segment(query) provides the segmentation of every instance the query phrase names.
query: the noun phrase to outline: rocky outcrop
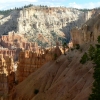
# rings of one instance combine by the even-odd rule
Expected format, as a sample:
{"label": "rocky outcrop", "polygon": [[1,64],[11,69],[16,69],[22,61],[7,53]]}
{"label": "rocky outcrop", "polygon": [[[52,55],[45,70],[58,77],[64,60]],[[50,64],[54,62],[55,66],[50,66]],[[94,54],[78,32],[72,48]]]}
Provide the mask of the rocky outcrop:
{"label": "rocky outcrop", "polygon": [[76,50],[74,51],[68,52],[66,56],[65,55],[61,55],[57,60],[58,61],[52,61],[47,63],[42,67],[35,72],[33,73],[27,78],[13,89],[11,94],[9,98],[9,100],[28,100],[73,100],[88,100],[89,95],[91,92],[92,84],[94,80],[93,79],[93,66],[91,62],[89,62],[83,65],[79,63],[79,61],[82,55],[82,53],[79,53],[81,52]]}
{"label": "rocky outcrop", "polygon": [[[26,47],[22,45],[26,42],[27,42],[27,38],[26,40],[22,34],[17,34],[13,31],[12,31],[7,34],[9,35],[1,35],[0,40],[0,45],[5,48],[11,49],[18,48],[22,48],[26,49]],[[23,42],[24,42],[24,43],[23,44]]]}
{"label": "rocky outcrop", "polygon": [[49,61],[52,60],[52,55],[49,55],[49,60],[48,58],[48,54],[43,53],[45,54],[38,52],[40,53],[33,51],[24,51],[20,52],[18,65],[17,70],[17,79],[19,83],[25,79],[26,79],[26,77],[30,75],[30,74],[34,72],[43,65]]}
{"label": "rocky outcrop", "polygon": [[2,34],[6,34],[7,36],[7,33],[14,30],[16,33],[17,31],[17,26],[18,24],[17,19],[19,16],[19,11],[14,11],[16,10],[12,11],[11,13],[7,15],[3,15],[0,19],[0,36]]}
{"label": "rocky outcrop", "polygon": [[11,89],[12,89],[14,85],[15,79],[14,80],[15,75],[11,73],[15,73],[13,72],[14,70],[13,66],[14,64],[12,57],[8,56],[3,57],[2,53],[0,56],[0,96],[5,96],[3,95],[7,96],[7,95]]}
{"label": "rocky outcrop", "polygon": [[45,49],[39,48],[41,49],[36,48],[36,50],[30,51],[29,50],[20,52],[18,61],[17,74],[17,79],[19,83],[26,79],[30,74],[36,71],[40,68],[46,63],[49,61],[55,60],[54,59],[55,53],[56,55],[56,60],[62,53],[57,43],[57,46],[54,48],[50,48],[50,51],[49,49]]}
{"label": "rocky outcrop", "polygon": [[[93,81],[93,73],[94,71],[92,62],[90,62],[90,61],[83,65],[80,62],[80,60],[84,52],[84,49],[83,51],[79,50],[67,50],[69,51],[65,54],[67,55],[61,55],[61,52],[58,46],[54,49],[56,50],[53,49],[54,53],[59,56],[61,56],[55,61],[53,60],[51,61],[52,57],[49,55],[51,55],[51,51],[48,56],[36,55],[36,53],[30,52],[28,51],[27,53],[23,52],[22,51],[20,57],[19,55],[18,74],[19,74],[18,78],[21,83],[14,88],[9,96],[9,100],[88,100],[89,94],[91,93]],[[97,36],[100,34],[99,29],[100,31],[99,25],[100,19],[100,15],[97,14],[95,19],[93,15],[97,12],[93,11],[95,12],[88,12],[86,20],[93,16],[93,18],[88,21],[84,24],[83,24],[81,28],[77,27],[72,30],[71,32],[72,40],[69,44],[69,48],[73,48],[71,47],[75,44],[85,45],[85,48],[87,48],[86,44],[91,43],[95,43],[97,40]],[[59,10],[55,8],[54,8],[47,10],[47,12],[46,13],[44,9],[40,10],[34,9],[35,15],[36,13],[34,20],[39,19],[38,13],[38,11],[40,15],[42,10],[45,14],[50,13],[50,17],[52,15],[58,16],[53,12],[56,12],[63,15],[63,12],[66,12],[66,10],[62,9]],[[29,17],[28,15],[32,16],[30,15],[33,13],[27,10],[29,9],[24,9],[21,13],[21,14],[23,18],[27,18]],[[41,24],[37,23],[31,25],[35,26],[33,27],[36,31],[41,25]],[[38,34],[39,39],[46,39],[45,37],[45,33]],[[42,62],[43,60],[45,64],[43,67],[41,62]],[[51,27],[49,27],[47,28],[50,29],[55,29]],[[44,17],[43,12],[41,17],[45,18]],[[19,23],[22,20],[24,19],[19,19]],[[47,60],[47,58],[50,62],[46,63]],[[26,22],[24,22],[25,28],[26,26]],[[26,30],[22,28],[18,30]],[[66,27],[65,26],[61,28],[63,29]],[[33,11],[33,8],[29,8]],[[42,28],[43,26],[44,28],[44,24],[42,24]],[[54,24],[51,25],[54,25],[55,24],[52,22],[50,22]],[[25,35],[27,36],[27,32]],[[45,61],[44,60],[43,58],[45,58]],[[77,22],[79,21],[78,19]],[[38,68],[40,69],[35,69]],[[35,72],[33,73],[30,72]],[[26,85],[27,83],[27,87]]]}
{"label": "rocky outcrop", "polygon": [[[41,45],[41,41],[38,37],[40,33],[41,35],[41,36],[45,37],[44,42],[43,40],[43,45],[50,46],[50,41],[52,41],[52,44],[55,45],[55,40],[58,38],[60,42],[63,37],[67,37],[67,40],[70,40],[70,30],[74,27],[76,26],[79,27],[87,20],[94,16],[94,15],[98,13],[98,12],[94,10],[85,12],[72,8],[58,7],[38,7],[34,6],[32,7],[26,8],[22,10],[18,11],[12,11],[9,16],[1,16],[0,19],[0,34],[8,34],[8,32],[14,30],[17,34],[17,32],[21,34],[24,33],[26,38],[28,39],[28,41],[38,42],[39,45]],[[46,41],[47,40],[49,41]]]}
{"label": "rocky outcrop", "polygon": [[14,60],[14,61],[18,60],[19,52],[23,50],[32,50],[37,51],[35,50],[39,47],[38,46],[36,42],[35,43],[31,42],[27,42],[27,40],[24,36],[23,34],[17,34],[13,31],[11,32],[9,32],[8,35],[1,35],[0,38],[0,54],[3,54],[3,58],[4,57],[7,55],[12,56]]}
{"label": "rocky outcrop", "polygon": [[69,37],[69,33],[71,29],[75,26],[79,26],[78,27],[83,23],[84,23],[85,19],[84,13],[75,9],[65,8],[48,8],[50,7],[46,8],[42,8],[44,9],[37,7],[39,8],[34,8],[35,7],[31,8],[25,9],[21,11],[20,12],[20,16],[18,20],[18,31],[21,32],[26,32],[26,36],[29,37],[29,41],[30,39],[29,35],[31,35],[33,39],[34,42],[34,35],[37,34],[35,35],[41,34],[50,40],[52,40],[52,42],[54,42],[54,35],[56,35],[55,37],[64,37],[65,34],[68,38]]}
{"label": "rocky outcrop", "polygon": [[74,44],[78,44],[93,43],[97,43],[97,38],[100,34],[100,14],[98,15],[95,17],[94,17],[86,22],[81,28],[74,28],[71,32],[72,40]]}

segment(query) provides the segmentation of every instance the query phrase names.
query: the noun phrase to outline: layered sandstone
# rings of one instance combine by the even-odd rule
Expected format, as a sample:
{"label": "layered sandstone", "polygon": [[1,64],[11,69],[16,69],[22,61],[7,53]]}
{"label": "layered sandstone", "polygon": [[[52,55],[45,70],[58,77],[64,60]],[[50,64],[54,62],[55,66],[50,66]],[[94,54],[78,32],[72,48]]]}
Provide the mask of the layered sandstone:
{"label": "layered sandstone", "polygon": [[55,54],[57,59],[62,53],[60,49],[59,48],[58,43],[57,46],[54,48],[49,49],[51,50],[47,49],[39,49],[39,52],[38,50],[34,51],[28,51],[30,50],[20,52],[18,61],[17,74],[17,79],[19,83],[25,79],[26,79],[26,77],[30,75],[30,74],[34,72],[40,68],[46,63],[49,61],[50,61],[54,60],[54,56]]}
{"label": "layered sandstone", "polygon": [[[51,61],[47,63],[39,69],[33,73],[27,78],[17,86],[13,89],[12,93],[9,98],[9,100],[29,100],[27,99],[32,100],[88,100],[89,95],[91,92],[92,84],[94,80],[93,79],[93,66],[91,62],[89,62],[83,65],[82,64],[81,65],[79,61],[83,53],[79,53],[81,52],[76,50],[74,51],[68,52],[66,56],[65,55],[61,55],[57,60],[58,61]],[[37,93],[35,92],[38,91]]]}
{"label": "layered sandstone", "polygon": [[47,43],[47,47],[49,45],[49,41],[53,41],[52,42],[54,46],[55,44],[55,39],[58,37],[61,42],[60,38],[68,37],[67,38],[67,40],[70,40],[70,30],[74,27],[76,26],[79,27],[86,21],[96,14],[97,13],[99,13],[95,10],[89,11],[84,12],[73,8],[59,7],[44,7],[35,6],[27,8],[26,8],[22,10],[17,11],[17,10],[12,11],[9,15],[10,16],[2,16],[4,17],[0,19],[0,34],[9,34],[7,33],[13,30],[17,33],[21,33],[20,34],[24,33],[28,40],[29,41],[38,42],[40,46],[40,44],[41,40],[39,40],[38,35],[40,34],[48,40],[48,41],[44,41],[43,44]]}
{"label": "layered sandstone", "polygon": [[0,56],[0,95],[4,96],[8,96],[7,95],[11,89],[12,89],[14,85],[14,81],[16,81],[14,79],[15,75],[13,74],[12,76],[12,73],[14,73],[14,68],[13,67],[14,63],[12,57],[8,56],[3,57],[2,53]]}
{"label": "layered sandstone", "polygon": [[[53,41],[50,44],[50,39],[51,40],[57,41],[57,36],[56,38],[52,38],[50,34],[51,30],[53,32],[58,32],[59,36],[63,37],[65,35],[59,32],[63,31],[65,33],[70,31],[72,27],[77,26],[77,28],[74,28],[71,32],[72,40],[73,41],[69,43],[69,48],[73,47],[73,44],[83,44],[96,42],[97,36],[100,34],[99,29],[100,15],[99,15],[91,20],[87,21],[80,29],[79,27],[84,20],[88,20],[96,12],[88,12],[87,17],[84,17],[86,13],[80,12],[77,10],[62,8],[52,8],[45,10],[47,9],[34,8],[30,7],[32,8],[24,9],[19,13],[20,17],[17,19],[18,23],[18,29],[19,33],[22,33],[27,32],[23,35],[26,37],[31,41],[31,40],[35,41],[40,40],[48,43],[51,48],[50,50],[43,50],[45,51],[40,50],[37,44],[23,41],[22,35],[20,35],[13,33],[3,36],[1,36],[1,43],[3,47],[7,47],[9,51],[10,50],[13,50],[12,45],[14,48],[22,48],[23,50],[20,54],[19,59],[17,71],[17,75],[16,79],[20,82],[21,82],[19,85],[14,88],[15,83],[15,73],[11,72],[10,71],[9,64],[11,64],[11,62],[9,63],[7,68],[8,72],[8,83],[3,80],[2,82],[2,78],[0,79],[2,83],[4,81],[4,83],[5,84],[1,84],[3,86],[8,84],[8,91],[12,89],[13,88],[10,95],[9,94],[9,99],[12,100],[56,100],[88,100],[88,97],[91,92],[91,89],[93,81],[94,81],[92,76],[93,74],[93,66],[91,62],[89,62],[83,65],[79,62],[83,53],[84,52],[80,53],[82,52],[76,50],[67,52],[66,57],[65,55],[61,55],[61,52],[58,46],[55,49],[52,47]],[[5,57],[1,61],[1,72],[5,65],[4,61],[5,63],[6,54]],[[6,75],[1,73],[1,77],[3,77],[7,79]],[[54,61],[54,56],[55,55],[59,58]],[[1,53],[4,53],[8,51],[6,51],[1,51]],[[24,50],[28,50],[26,49],[31,49],[28,51],[24,51]],[[36,90],[38,90],[38,92],[36,95]],[[73,13],[78,14],[74,16],[75,15]],[[16,51],[18,55],[18,53],[20,52]],[[78,19],[81,18],[82,20]],[[0,90],[2,90],[1,87]],[[66,16],[69,15],[71,16]],[[67,24],[67,29],[66,27]]]}
{"label": "layered sandstone", "polygon": [[100,34],[100,14],[96,16],[96,17],[89,20],[80,28],[74,28],[71,32],[72,40],[74,44],[82,44],[80,45],[87,43],[87,44],[92,43],[97,43],[97,38]]}
{"label": "layered sandstone", "polygon": [[14,61],[18,60],[18,56],[20,52],[20,51],[25,50],[34,50],[34,51],[38,50],[38,46],[36,42],[32,43],[34,42],[28,42],[26,38],[25,38],[23,34],[18,34],[13,31],[12,31],[7,34],[9,35],[1,35],[0,38],[0,54],[3,54],[3,57],[8,56],[6,55],[11,56],[12,56],[14,60]]}
{"label": "layered sandstone", "polygon": [[33,72],[37,70],[39,68],[44,64],[45,61],[46,63],[45,57],[43,57],[43,54],[39,54],[38,56],[38,54],[31,51],[27,51],[23,52],[24,51],[20,52],[18,65],[17,72],[18,77],[17,75],[18,82],[21,82],[22,81],[29,75]]}

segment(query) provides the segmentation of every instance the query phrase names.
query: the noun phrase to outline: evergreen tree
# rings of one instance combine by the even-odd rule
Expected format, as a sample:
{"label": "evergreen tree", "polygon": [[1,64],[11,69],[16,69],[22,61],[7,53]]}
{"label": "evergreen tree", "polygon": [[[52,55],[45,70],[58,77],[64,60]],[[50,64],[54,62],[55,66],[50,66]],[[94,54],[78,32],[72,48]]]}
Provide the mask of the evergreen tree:
{"label": "evergreen tree", "polygon": [[75,47],[75,49],[78,49],[76,50],[80,49],[80,45],[78,44],[76,44]]}
{"label": "evergreen tree", "polygon": [[95,81],[94,80],[92,91],[92,95],[91,93],[88,100],[100,100],[100,43],[99,45],[100,41],[100,37],[99,35],[97,39],[98,43],[99,44],[94,45],[96,46],[94,48],[91,44],[89,50],[88,49],[88,54],[86,53],[83,55],[80,61],[83,65],[85,63],[89,60],[93,61],[93,62],[95,66],[94,65],[94,70],[93,77]]}
{"label": "evergreen tree", "polygon": [[91,44],[90,47],[88,51],[89,59],[92,60],[93,60],[93,59],[95,56],[95,46],[94,48]]}
{"label": "evergreen tree", "polygon": [[66,55],[65,51],[66,49],[67,47],[68,49],[67,43],[65,41],[63,44],[64,55]]}
{"label": "evergreen tree", "polygon": [[89,59],[88,54],[85,52],[80,61],[80,63],[85,64]]}

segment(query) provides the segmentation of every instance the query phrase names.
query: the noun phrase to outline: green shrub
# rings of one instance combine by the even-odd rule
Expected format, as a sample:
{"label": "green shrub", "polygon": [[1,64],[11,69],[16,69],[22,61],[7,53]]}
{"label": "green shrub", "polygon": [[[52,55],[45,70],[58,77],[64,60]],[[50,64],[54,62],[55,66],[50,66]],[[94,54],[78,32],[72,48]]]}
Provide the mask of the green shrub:
{"label": "green shrub", "polygon": [[64,54],[65,56],[66,54],[65,52],[66,48],[69,48],[66,42],[64,42],[62,46],[63,46]]}
{"label": "green shrub", "polygon": [[89,59],[92,60],[94,59],[95,55],[95,49],[91,44],[90,47],[88,51]]}
{"label": "green shrub", "polygon": [[[95,65],[94,70],[93,76],[94,80],[92,91],[92,95],[91,93],[88,100],[100,100],[100,44],[96,44],[96,47],[95,48],[91,47],[91,49],[89,51],[90,54],[88,55],[93,58],[91,59]],[[98,36],[98,37],[97,40],[98,38],[98,43],[100,43],[100,36]],[[91,51],[91,52],[90,53],[90,51]]]}
{"label": "green shrub", "polygon": [[71,48],[71,51],[75,50],[73,49],[75,48]]}
{"label": "green shrub", "polygon": [[54,56],[54,60],[58,59],[57,58],[57,54],[55,52]]}
{"label": "green shrub", "polygon": [[[100,44],[96,44],[94,48],[91,44],[89,50],[88,49],[88,54],[85,52],[80,61],[80,63],[84,64],[85,63],[89,60],[93,61],[93,63],[95,66],[94,67],[94,71],[93,76],[94,80],[93,85],[92,92],[89,97],[88,100],[100,100]],[[100,36],[98,36],[97,41],[98,39],[98,43],[100,43]]]}
{"label": "green shrub", "polygon": [[39,90],[37,89],[35,89],[34,92],[34,94],[38,94]]}
{"label": "green shrub", "polygon": [[78,44],[76,44],[75,47],[75,49],[78,49],[76,50],[80,49],[80,45]]}
{"label": "green shrub", "polygon": [[85,52],[80,61],[80,63],[84,64],[85,63],[89,60],[89,58],[86,52]]}
{"label": "green shrub", "polygon": [[98,43],[100,43],[100,37],[99,35],[97,39]]}

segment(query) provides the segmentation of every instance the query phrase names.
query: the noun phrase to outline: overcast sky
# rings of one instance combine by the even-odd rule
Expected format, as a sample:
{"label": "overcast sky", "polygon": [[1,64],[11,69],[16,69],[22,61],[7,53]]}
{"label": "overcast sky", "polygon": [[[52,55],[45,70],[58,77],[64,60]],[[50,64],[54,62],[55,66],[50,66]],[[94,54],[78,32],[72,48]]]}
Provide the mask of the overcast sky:
{"label": "overcast sky", "polygon": [[25,5],[31,4],[36,5],[41,5],[56,6],[64,6],[68,7],[81,8],[87,8],[92,9],[90,8],[100,7],[100,0],[0,0],[0,10],[3,10],[17,7],[21,7]]}

